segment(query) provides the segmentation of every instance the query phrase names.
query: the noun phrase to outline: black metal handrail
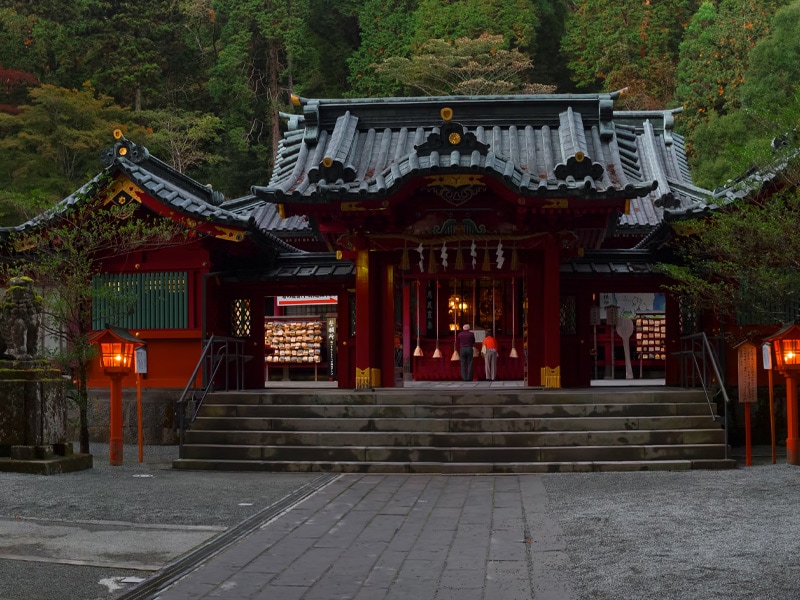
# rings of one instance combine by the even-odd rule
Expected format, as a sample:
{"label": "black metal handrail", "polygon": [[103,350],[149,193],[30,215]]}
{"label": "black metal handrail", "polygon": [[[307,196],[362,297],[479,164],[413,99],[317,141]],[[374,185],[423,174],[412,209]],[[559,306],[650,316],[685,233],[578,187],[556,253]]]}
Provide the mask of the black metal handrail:
{"label": "black metal handrail", "polygon": [[[175,419],[177,426],[179,441],[179,457],[183,459],[183,449],[186,430],[196,419],[203,402],[208,392],[213,390],[216,382],[221,385],[219,389],[227,391],[233,386],[233,390],[242,390],[244,385],[244,364],[253,357],[244,354],[245,339],[217,336],[211,336],[204,345],[198,361],[181,395],[175,403]],[[194,385],[200,375],[201,387]],[[219,370],[225,365],[225,370]]]}
{"label": "black metal handrail", "polygon": [[[692,388],[702,387],[713,419],[722,423],[725,436],[725,458],[728,459],[728,407],[730,400],[726,390],[717,355],[704,332],[684,336],[680,338],[681,350],[674,354],[682,359],[680,363],[680,386]],[[713,384],[719,387],[718,393],[723,396],[722,418],[717,417],[709,391]]]}

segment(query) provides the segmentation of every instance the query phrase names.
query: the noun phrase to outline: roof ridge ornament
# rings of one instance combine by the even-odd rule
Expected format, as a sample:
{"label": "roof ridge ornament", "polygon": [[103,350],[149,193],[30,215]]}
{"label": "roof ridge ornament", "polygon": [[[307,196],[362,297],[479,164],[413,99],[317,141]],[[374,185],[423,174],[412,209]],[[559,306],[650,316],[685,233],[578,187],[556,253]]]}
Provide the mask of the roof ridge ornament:
{"label": "roof ridge ornament", "polygon": [[604,172],[603,166],[599,163],[593,163],[590,157],[580,150],[567,159],[565,163],[561,163],[555,166],[554,173],[558,179],[563,180],[570,176],[578,180],[584,179],[588,176],[595,180],[600,179]]}
{"label": "roof ridge ornament", "polygon": [[415,150],[419,156],[426,156],[434,152],[459,150],[472,152],[477,151],[482,155],[486,155],[489,149],[489,145],[479,141],[474,133],[467,131],[461,123],[453,121],[453,109],[449,107],[443,107],[440,111],[442,122],[438,129],[434,128],[423,143],[415,146]]}
{"label": "roof ridge ornament", "polygon": [[117,141],[112,148],[108,148],[101,153],[101,160],[106,166],[110,166],[119,158],[124,158],[136,164],[140,164],[150,156],[149,152],[146,147],[137,144],[125,138],[121,129],[114,129],[113,136]]}

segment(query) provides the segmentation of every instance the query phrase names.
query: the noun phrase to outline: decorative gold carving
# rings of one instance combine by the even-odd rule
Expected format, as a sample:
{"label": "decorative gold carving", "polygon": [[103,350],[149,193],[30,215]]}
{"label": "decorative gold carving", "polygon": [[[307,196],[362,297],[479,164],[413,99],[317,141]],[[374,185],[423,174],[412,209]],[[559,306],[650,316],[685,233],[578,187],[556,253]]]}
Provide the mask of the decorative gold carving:
{"label": "decorative gold carving", "polygon": [[426,176],[425,178],[428,182],[427,187],[441,186],[458,187],[469,185],[483,185],[483,176],[474,174],[443,174],[437,175]]}
{"label": "decorative gold carving", "polygon": [[389,206],[389,202],[385,200],[378,204],[372,203],[368,204],[361,202],[341,202],[340,209],[344,212],[373,211],[381,211],[386,210]]}
{"label": "decorative gold carving", "polygon": [[107,187],[105,192],[106,198],[103,203],[105,205],[112,203],[121,206],[133,202],[137,202],[141,203],[141,198],[144,193],[144,191],[127,178],[121,178],[115,180],[112,184]]}
{"label": "decorative gold carving", "polygon": [[554,368],[544,367],[541,368],[541,383],[544,388],[560,388],[560,365]]}
{"label": "decorative gold carving", "polygon": [[244,232],[240,230],[218,226],[215,227],[216,232],[212,234],[219,239],[224,239],[230,241],[240,242],[244,240]]}
{"label": "decorative gold carving", "polygon": [[446,174],[425,177],[429,182],[424,189],[429,192],[434,194],[446,202],[457,207],[463,205],[479,193],[484,192],[487,188],[483,181],[482,176],[478,175],[462,174]]}
{"label": "decorative gold carving", "polygon": [[373,368],[362,369],[356,368],[355,387],[357,390],[362,389],[367,389],[376,387],[380,387],[381,379],[381,369]]}
{"label": "decorative gold carving", "polygon": [[448,141],[453,145],[457,145],[461,142],[461,138],[462,139],[460,134],[456,132],[452,132],[448,137]]}
{"label": "decorative gold carving", "polygon": [[554,198],[548,200],[543,206],[543,208],[552,209],[565,209],[569,207],[569,200],[566,198]]}

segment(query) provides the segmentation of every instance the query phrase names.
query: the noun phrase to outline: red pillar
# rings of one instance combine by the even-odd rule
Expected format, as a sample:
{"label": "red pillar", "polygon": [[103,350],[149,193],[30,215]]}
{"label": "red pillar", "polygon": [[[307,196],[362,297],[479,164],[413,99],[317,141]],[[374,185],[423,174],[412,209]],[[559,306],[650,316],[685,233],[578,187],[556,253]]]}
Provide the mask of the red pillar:
{"label": "red pillar", "polygon": [[560,361],[560,255],[557,237],[550,235],[546,239],[543,259],[542,302],[542,327],[541,334],[543,349],[543,365],[540,378],[542,386],[556,388],[561,388]]}
{"label": "red pillar", "polygon": [[382,332],[378,318],[378,312],[381,307],[381,300],[378,294],[374,293],[380,288],[376,284],[380,277],[375,256],[366,249],[359,249],[356,256],[356,342],[355,365],[355,389],[367,389],[381,386],[381,365],[380,354]]}
{"label": "red pillar", "polygon": [[401,349],[399,337],[396,340],[395,322],[394,267],[379,259],[380,279],[380,295],[377,302],[373,303],[381,307],[381,311],[377,311],[380,321],[381,339],[385,341],[375,348],[379,356],[378,364],[381,368],[380,383],[381,387],[395,387],[395,348]]}
{"label": "red pillar", "polygon": [[122,374],[109,374],[111,383],[110,390],[110,416],[109,414],[110,426],[109,450],[110,464],[113,466],[118,466],[123,464],[123,434],[122,411]]}
{"label": "red pillar", "polygon": [[794,374],[787,374],[786,381],[786,386],[787,404],[786,408],[787,414],[787,438],[786,442],[787,454],[787,464],[800,465],[800,443],[798,431],[798,396],[797,392],[798,380],[798,375]]}

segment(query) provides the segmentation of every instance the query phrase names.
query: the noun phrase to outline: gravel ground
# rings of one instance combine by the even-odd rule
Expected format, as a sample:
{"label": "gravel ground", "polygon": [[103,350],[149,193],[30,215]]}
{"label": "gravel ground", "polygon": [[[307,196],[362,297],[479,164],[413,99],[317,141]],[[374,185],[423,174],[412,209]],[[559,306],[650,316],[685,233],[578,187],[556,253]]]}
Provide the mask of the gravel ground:
{"label": "gravel ground", "polygon": [[573,561],[577,596],[583,600],[798,600],[800,590],[800,467],[784,464],[757,465],[726,471],[596,473],[544,476],[551,508],[562,525],[569,557]]}

